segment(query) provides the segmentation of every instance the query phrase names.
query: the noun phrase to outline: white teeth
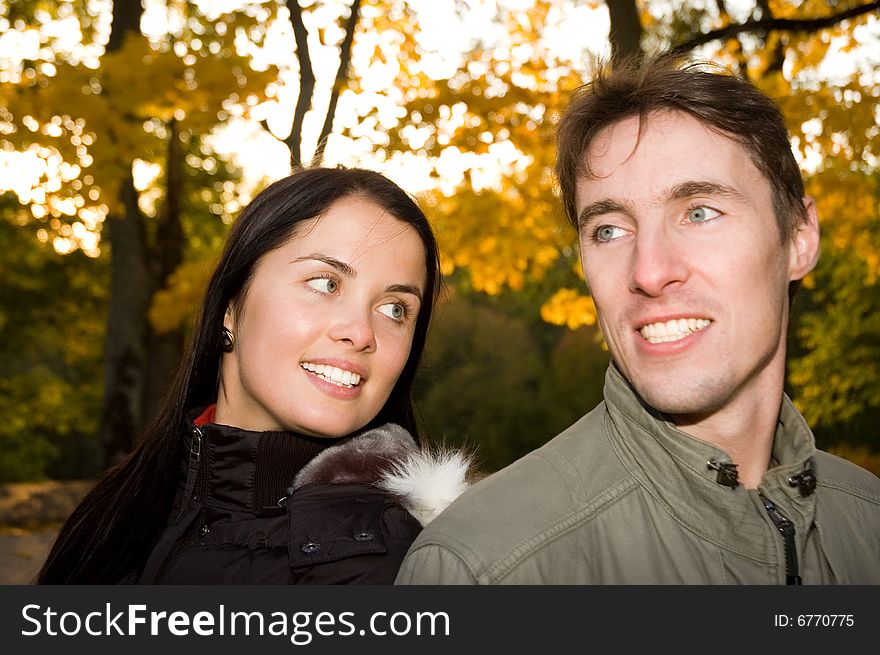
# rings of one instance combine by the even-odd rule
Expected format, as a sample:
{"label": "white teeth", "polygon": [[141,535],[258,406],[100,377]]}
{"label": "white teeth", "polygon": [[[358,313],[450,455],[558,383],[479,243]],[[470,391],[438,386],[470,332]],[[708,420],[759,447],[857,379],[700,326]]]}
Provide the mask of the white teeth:
{"label": "white teeth", "polygon": [[641,336],[651,343],[661,343],[677,341],[687,336],[708,326],[712,321],[700,318],[672,319],[672,320],[644,325],[639,329]]}
{"label": "white teeth", "polygon": [[351,388],[358,385],[361,379],[359,374],[328,365],[320,364],[313,364],[309,362],[302,362],[301,367],[315,374],[322,379],[342,387]]}

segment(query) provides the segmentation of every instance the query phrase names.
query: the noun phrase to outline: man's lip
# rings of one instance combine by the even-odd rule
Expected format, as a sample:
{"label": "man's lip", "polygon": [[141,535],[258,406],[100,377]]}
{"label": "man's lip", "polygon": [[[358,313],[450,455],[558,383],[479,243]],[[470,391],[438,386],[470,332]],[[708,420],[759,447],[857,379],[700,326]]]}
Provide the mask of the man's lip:
{"label": "man's lip", "polygon": [[354,373],[360,376],[361,382],[366,381],[368,377],[366,368],[349,360],[337,358],[328,358],[324,357],[314,358],[310,358],[306,357],[301,360],[302,363],[309,362],[307,363],[327,365],[331,366]]}
{"label": "man's lip", "polygon": [[713,321],[715,320],[706,314],[698,312],[688,313],[690,312],[678,312],[665,315],[641,319],[637,319],[634,323],[633,329],[638,332],[647,325],[659,323],[665,323],[671,320],[689,319],[692,318]]}

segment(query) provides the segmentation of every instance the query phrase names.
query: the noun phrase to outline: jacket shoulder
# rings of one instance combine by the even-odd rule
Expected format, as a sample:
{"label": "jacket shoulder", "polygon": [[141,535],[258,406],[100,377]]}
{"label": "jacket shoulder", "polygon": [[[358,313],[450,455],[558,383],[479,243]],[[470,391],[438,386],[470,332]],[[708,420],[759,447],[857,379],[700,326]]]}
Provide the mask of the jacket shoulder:
{"label": "jacket shoulder", "polygon": [[606,413],[604,403],[543,446],[477,483],[466,491],[429,525],[421,533],[411,548],[398,581],[414,583],[458,583],[468,578],[477,583],[493,583],[502,577],[522,560],[551,542],[562,539],[578,525],[637,486],[615,454],[606,434]]}
{"label": "jacket shoulder", "polygon": [[880,560],[875,556],[880,550],[880,479],[870,472],[844,459],[818,450],[814,463],[817,479],[816,524],[825,555],[835,575],[836,582],[840,584],[876,584],[880,579]]}
{"label": "jacket shoulder", "polygon": [[836,490],[844,494],[862,498],[869,502],[880,504],[880,478],[863,468],[843,458],[824,451],[816,451],[815,464],[817,476],[817,484],[822,487]]}

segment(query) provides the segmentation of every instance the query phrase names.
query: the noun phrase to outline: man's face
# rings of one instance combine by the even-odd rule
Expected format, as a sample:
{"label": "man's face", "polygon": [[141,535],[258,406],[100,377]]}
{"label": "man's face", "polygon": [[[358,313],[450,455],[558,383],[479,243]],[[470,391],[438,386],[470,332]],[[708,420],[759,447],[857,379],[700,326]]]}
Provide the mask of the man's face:
{"label": "man's face", "polygon": [[782,244],[772,206],[771,187],[740,144],[714,131],[685,113],[664,110],[650,115],[639,138],[639,117],[626,118],[600,132],[587,153],[593,176],[580,178],[576,191],[580,245],[585,275],[597,308],[601,328],[617,365],[647,403],[682,424],[703,419],[724,410],[747,411],[768,397],[778,405],[784,371],[789,281],[803,277],[815,265],[818,249],[818,230],[812,203],[807,203],[810,220]]}

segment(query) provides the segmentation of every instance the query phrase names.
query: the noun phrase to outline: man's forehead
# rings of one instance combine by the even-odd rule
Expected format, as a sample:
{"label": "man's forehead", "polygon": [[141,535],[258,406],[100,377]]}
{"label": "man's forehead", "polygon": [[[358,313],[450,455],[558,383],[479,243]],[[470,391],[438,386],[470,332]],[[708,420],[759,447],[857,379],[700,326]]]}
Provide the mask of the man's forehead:
{"label": "man's forehead", "polygon": [[[582,157],[582,167],[576,182],[577,195],[581,196],[588,190],[608,186],[604,182],[620,184],[635,191],[640,187],[658,185],[667,187],[679,181],[674,179],[679,174],[683,179],[703,179],[702,174],[711,171],[727,173],[731,177],[749,177],[752,183],[763,176],[754,164],[747,149],[733,137],[682,111],[664,109],[651,112],[645,116],[634,115],[623,118],[601,129],[593,139]],[[623,168],[626,175],[614,175]]]}
{"label": "man's forehead", "polygon": [[589,147],[581,154],[587,165],[587,171],[591,171],[595,163],[602,163],[610,157],[613,150],[625,149],[628,145],[630,152],[635,150],[641,133],[651,116],[642,117],[638,115],[633,115],[614,122],[602,128],[593,139]]}

